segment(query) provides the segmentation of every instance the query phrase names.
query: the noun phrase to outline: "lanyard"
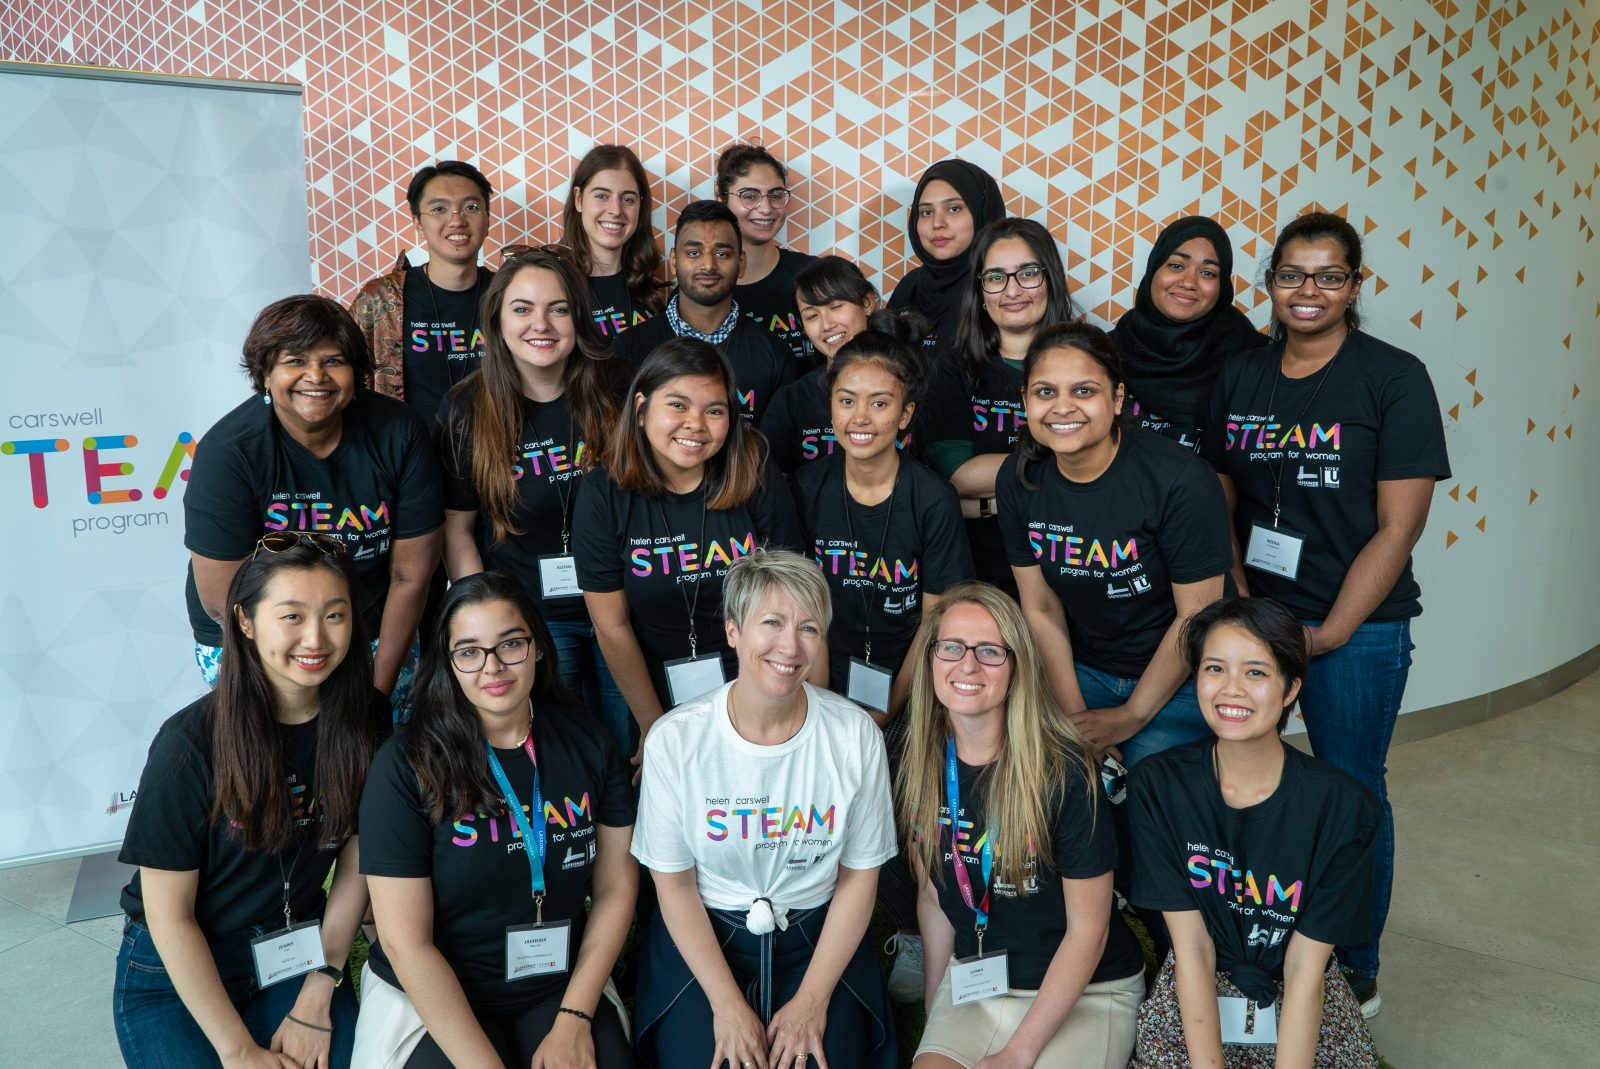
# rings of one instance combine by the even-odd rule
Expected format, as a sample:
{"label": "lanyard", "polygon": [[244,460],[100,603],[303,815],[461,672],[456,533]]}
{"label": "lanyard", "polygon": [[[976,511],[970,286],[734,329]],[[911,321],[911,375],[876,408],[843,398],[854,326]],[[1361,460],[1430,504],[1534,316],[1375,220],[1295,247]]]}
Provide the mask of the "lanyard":
{"label": "lanyard", "polygon": [[[469,346],[478,329],[480,312],[479,299],[484,275],[481,268],[470,290],[472,297],[472,318],[466,334],[466,339]],[[439,287],[433,284],[425,262],[421,267],[435,325],[442,323],[436,291]],[[476,355],[482,356],[481,350],[471,349]],[[452,386],[459,380],[452,379]],[[450,361],[446,358],[447,368]]]}
{"label": "lanyard", "polygon": [[[895,494],[902,466],[897,464],[895,477],[892,483],[877,555],[878,559],[882,560],[887,549],[887,543],[892,521]],[[870,633],[873,614],[871,602],[873,595],[863,586],[859,591],[866,639],[864,661],[870,664],[872,646]],[[853,501],[849,492],[847,475],[842,465],[840,471],[844,515],[848,534],[853,548],[857,545],[853,529],[852,512]],[[871,570],[873,566],[870,557],[868,578],[873,594],[877,591],[876,581],[872,579]]]}
{"label": "lanyard", "polygon": [[[534,767],[533,788],[533,812],[537,820],[537,830],[531,824],[490,743],[485,739],[486,750],[491,771],[503,795],[521,835],[530,869],[532,893],[536,906],[536,923],[542,924],[542,904],[545,893],[544,866],[546,855],[546,823],[543,815],[544,807],[531,723],[529,733],[522,745]],[[537,860],[534,855],[535,844],[537,848]]]}
{"label": "lanyard", "polygon": [[[1321,370],[1316,384],[1295,420],[1295,426],[1302,424],[1306,414],[1320,392],[1343,348],[1342,342],[1340,348]],[[1281,496],[1284,466],[1286,462],[1286,456],[1280,456],[1275,468],[1268,461],[1268,467],[1274,481],[1273,526],[1275,530],[1279,525],[1279,517],[1281,513]],[[1274,370],[1273,382],[1267,406],[1267,419],[1272,419],[1275,414],[1274,405],[1279,381],[1283,378],[1280,359]],[[1286,449],[1279,452],[1286,453]]]}
{"label": "lanyard", "polygon": [[[693,583],[693,597],[684,589],[680,575],[678,587],[683,600],[688,618],[688,635],[691,659],[697,656],[697,625],[696,616],[702,580]],[[703,481],[700,490],[702,509],[702,524],[697,548],[699,552],[704,553],[708,509],[704,493],[705,489]],[[670,525],[663,502],[658,498],[657,503],[662,523],[663,530],[667,537],[671,536]]]}
{"label": "lanyard", "polygon": [[302,839],[297,838],[294,844],[295,855],[288,868],[286,873],[284,869],[281,854],[277,855],[276,859],[280,872],[284,897],[284,904],[283,909],[285,930],[293,927],[291,912],[290,895],[292,878],[299,859]]}
{"label": "lanyard", "polygon": [[971,881],[958,848],[959,818],[960,810],[956,752],[953,736],[946,740],[946,786],[951,825],[951,851],[957,886],[963,901],[976,915],[975,927],[978,934],[979,950],[981,955],[983,935],[988,923],[990,878],[992,870],[992,845],[986,833],[981,855],[981,871],[985,886],[982,901],[976,901]]}
{"label": "lanyard", "polygon": [[[562,554],[566,556],[569,552],[570,537],[570,508],[572,496],[572,479],[555,480],[555,487],[561,506],[561,526]],[[567,448],[575,451],[577,447],[575,426],[569,410],[568,417],[568,427]],[[550,477],[553,478],[556,473],[552,472]],[[577,467],[575,458],[573,467]]]}

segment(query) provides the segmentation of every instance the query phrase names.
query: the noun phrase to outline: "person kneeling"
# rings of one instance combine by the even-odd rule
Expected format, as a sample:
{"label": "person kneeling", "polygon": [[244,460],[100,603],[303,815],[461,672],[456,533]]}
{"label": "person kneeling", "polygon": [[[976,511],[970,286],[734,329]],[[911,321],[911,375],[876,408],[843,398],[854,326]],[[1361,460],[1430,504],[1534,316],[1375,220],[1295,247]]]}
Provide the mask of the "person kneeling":
{"label": "person kneeling", "polygon": [[1281,734],[1309,666],[1303,627],[1287,609],[1269,598],[1238,598],[1215,603],[1196,614],[1185,628],[1184,650],[1195,669],[1200,706],[1215,736],[1157,754],[1131,770],[1128,785],[1134,848],[1134,904],[1163,912],[1174,946],[1140,1012],[1133,1069],[1266,1069],[1372,1069],[1377,1059],[1358,1004],[1332,955],[1335,944],[1359,944],[1370,925],[1374,856],[1382,814],[1378,799],[1352,776],[1282,743]]}
{"label": "person kneeling", "polygon": [[737,680],[678,707],[653,724],[645,739],[639,828],[631,849],[654,876],[660,904],[641,956],[636,1012],[638,1053],[648,1066],[747,1069],[803,1069],[811,1060],[828,1069],[887,1069],[895,1064],[895,1038],[884,981],[866,937],[880,866],[896,854],[887,765],[881,734],[866,713],[848,700],[804,683],[809,668],[821,659],[830,615],[827,588],[816,564],[791,551],[759,550],[732,563],[724,584],[725,631],[740,666]]}
{"label": "person kneeling", "polygon": [[455,582],[445,595],[419,680],[420,692],[409,724],[379,751],[362,798],[363,849],[360,868],[368,878],[379,936],[363,974],[355,1069],[547,1069],[629,1069],[633,1064],[619,1001],[607,981],[628,932],[637,891],[637,868],[628,853],[634,810],[626,758],[561,683],[553,640],[522,585],[506,573],[486,572]]}

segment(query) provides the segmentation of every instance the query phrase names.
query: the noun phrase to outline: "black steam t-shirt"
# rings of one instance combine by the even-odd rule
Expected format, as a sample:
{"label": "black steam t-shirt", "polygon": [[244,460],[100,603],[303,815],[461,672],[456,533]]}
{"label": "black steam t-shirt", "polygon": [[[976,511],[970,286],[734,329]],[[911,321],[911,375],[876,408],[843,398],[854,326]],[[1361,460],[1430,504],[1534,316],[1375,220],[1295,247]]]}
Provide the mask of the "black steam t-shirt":
{"label": "black steam t-shirt", "polygon": [[1286,745],[1282,778],[1276,792],[1258,804],[1237,810],[1226,805],[1212,763],[1216,739],[1206,738],[1152,755],[1129,772],[1128,793],[1133,844],[1133,903],[1143,908],[1172,912],[1199,910],[1215,945],[1219,971],[1228,971],[1240,964],[1253,965],[1280,980],[1289,937],[1295,931],[1322,943],[1350,945],[1369,938],[1375,846],[1383,815],[1377,798],[1352,776]]}
{"label": "black steam t-shirt", "polygon": [[[453,969],[470,1005],[479,1013],[502,1014],[516,1012],[558,994],[570,980],[570,972],[505,981],[506,927],[535,922],[530,867],[519,827],[504,807],[496,814],[450,814],[436,824],[421,799],[415,771],[406,753],[407,735],[401,731],[379,750],[362,797],[361,872],[367,876],[432,879],[432,942]],[[533,738],[539,769],[546,836],[544,921],[571,920],[569,969],[575,964],[587,917],[585,901],[591,892],[599,826],[631,827],[635,813],[627,766],[606,732],[598,732],[566,710],[541,708],[534,717]],[[532,821],[534,767],[521,747],[494,750],[518,799]],[[392,986],[402,987],[380,941],[369,956],[374,971]]]}
{"label": "black steam t-shirt", "polygon": [[[760,429],[768,441],[773,459],[785,473],[792,473],[807,462],[842,454],[832,423],[831,400],[828,394],[825,369],[819,367],[780,389],[765,412]],[[898,436],[898,446],[904,453],[917,454],[928,425],[921,417],[930,407],[919,404],[910,423]]]}
{"label": "black steam t-shirt", "polygon": [[[784,343],[741,316],[725,341],[716,347],[728,358],[733,369],[740,413],[749,425],[757,426],[777,390],[793,381],[796,374],[796,363]],[[613,352],[637,367],[658,345],[674,336],[667,316],[663,314],[635,327],[613,344]]]}
{"label": "black steam t-shirt", "polygon": [[[344,541],[359,579],[359,607],[372,637],[378,637],[388,587],[392,541],[426,535],[443,524],[443,479],[424,420],[408,405],[360,388],[343,412],[340,442],[329,456],[319,459],[293,438],[259,397],[251,397],[219,420],[199,442],[184,498],[185,547],[203,557],[221,561],[239,561],[251,554],[263,533],[271,531],[320,532]],[[196,643],[213,647],[222,645],[220,626],[205,613],[196,590],[191,566],[186,587],[187,608]]]}
{"label": "black steam t-shirt", "polygon": [[821,360],[810,346],[800,322],[796,296],[795,276],[816,257],[788,249],[780,249],[778,262],[767,276],[756,282],[736,285],[733,296],[743,314],[782,342],[788,347],[801,370],[813,369]]}
{"label": "black steam t-shirt", "polygon": [[651,314],[642,307],[636,307],[622,273],[589,277],[592,300],[594,320],[601,335],[608,344],[614,344],[617,337],[632,327],[651,318]]}
{"label": "black steam t-shirt", "polygon": [[1039,489],[1029,492],[1017,479],[1018,458],[1007,458],[997,477],[997,502],[1008,562],[1015,567],[1037,567],[1064,607],[1075,660],[1124,679],[1141,676],[1177,614],[1171,584],[1195,582],[1226,574],[1232,561],[1225,500],[1213,472],[1200,459],[1171,440],[1140,430],[1124,431],[1112,464],[1095,480],[1085,483],[1070,482],[1051,460],[1029,464],[1028,473]]}
{"label": "black steam t-shirt", "polygon": [[406,271],[404,294],[405,336],[402,346],[406,402],[430,421],[451,387],[479,368],[484,349],[479,305],[493,273],[480,267],[475,284],[467,290],[451,291],[432,284],[423,267]]}
{"label": "black steam t-shirt", "polygon": [[[279,930],[284,926],[282,883],[290,881],[289,899],[294,923],[322,918],[326,903],[323,885],[343,842],[324,843],[321,817],[313,795],[317,752],[317,722],[277,726],[285,760],[284,789],[294,808],[297,842],[281,854],[246,850],[227,820],[213,825],[209,816],[216,794],[206,713],[213,696],[208,694],[167,719],[151,744],[118,860],[126,864],[175,871],[199,871],[194,907],[196,921],[207,936]],[[145,922],[140,875],[136,872],[121,894],[121,906],[135,922]]]}
{"label": "black steam t-shirt", "polygon": [[1125,399],[1127,411],[1140,429],[1153,432],[1195,452],[1200,451],[1202,430],[1199,424],[1185,421],[1176,423],[1148,409],[1130,393]]}
{"label": "black steam t-shirt", "polygon": [[[1377,531],[1377,484],[1384,480],[1449,477],[1450,471],[1439,405],[1426,367],[1414,356],[1358,331],[1351,333],[1335,358],[1315,374],[1291,381],[1280,374],[1283,342],[1228,360],[1215,387],[1202,453],[1217,471],[1232,478],[1239,498],[1234,520],[1242,551],[1248,547],[1252,523],[1271,527],[1275,486],[1282,484],[1281,526],[1305,538],[1294,581],[1253,567],[1247,571],[1252,594],[1277,598],[1303,619],[1321,620],[1329,613],[1352,562]],[[1420,614],[1420,590],[1408,561],[1393,588],[1368,619],[1375,621],[1403,620]]]}
{"label": "black steam t-shirt", "polygon": [[603,468],[587,474],[577,507],[575,544],[580,585],[585,592],[623,592],[629,607],[633,631],[664,702],[666,698],[664,662],[690,656],[690,613],[692,608],[698,654],[721,653],[727,679],[737,676],[737,658],[727,646],[722,617],[722,585],[729,564],[763,545],[799,550],[802,538],[791,495],[782,474],[768,461],[760,489],[742,506],[725,510],[706,509],[702,490],[656,498],[620,489]]}
{"label": "black steam t-shirt", "polygon": [[955,490],[915,459],[903,458],[891,497],[871,507],[859,504],[846,492],[843,456],[836,456],[803,467],[794,475],[794,487],[806,546],[820,566],[830,590],[834,616],[829,631],[830,685],[836,692],[846,693],[850,657],[864,657],[869,636],[872,643],[870,662],[897,673],[920,623],[923,594],[941,594],[953,584],[974,577]]}
{"label": "black steam t-shirt", "polygon": [[582,431],[574,425],[565,396],[545,403],[522,398],[523,421],[515,452],[508,460],[516,480],[517,499],[513,517],[522,534],[509,534],[496,545],[493,527],[472,482],[473,446],[471,396],[458,393],[453,401],[457,409],[448,428],[441,428],[440,452],[446,476],[445,508],[460,512],[476,511],[475,539],[486,570],[500,570],[515,574],[548,620],[587,620],[582,596],[542,598],[540,557],[571,552],[573,515],[588,448]]}
{"label": "black steam t-shirt", "polygon": [[[1031,858],[1025,895],[999,879],[999,858],[995,858],[984,952],[1007,950],[1009,986],[1017,990],[1038,990],[1069,927],[1061,879],[1091,879],[1114,870],[1119,855],[1109,809],[1097,782],[1086,789],[1083,771],[1071,763],[1064,782],[1050,800],[1048,811],[1054,814],[1051,865]],[[984,894],[981,858],[988,827],[980,785],[983,768],[956,762],[961,805],[955,848],[966,866],[977,902]],[[947,798],[942,799],[938,815],[941,871],[935,885],[940,906],[955,931],[954,955],[962,958],[978,953],[974,914],[962,899],[953,871],[951,824]],[[1143,970],[1143,956],[1135,937],[1112,903],[1106,944],[1090,983],[1127,978]]]}
{"label": "black steam t-shirt", "polygon": [[[964,362],[949,353],[937,359],[933,385],[938,425],[931,433],[937,439],[969,442],[976,456],[1010,453],[1027,426],[1022,403],[1022,367],[1000,359],[987,362],[976,383],[968,382]],[[966,520],[966,528],[978,576],[1014,592],[1014,580],[1009,571],[998,525],[993,517]]]}

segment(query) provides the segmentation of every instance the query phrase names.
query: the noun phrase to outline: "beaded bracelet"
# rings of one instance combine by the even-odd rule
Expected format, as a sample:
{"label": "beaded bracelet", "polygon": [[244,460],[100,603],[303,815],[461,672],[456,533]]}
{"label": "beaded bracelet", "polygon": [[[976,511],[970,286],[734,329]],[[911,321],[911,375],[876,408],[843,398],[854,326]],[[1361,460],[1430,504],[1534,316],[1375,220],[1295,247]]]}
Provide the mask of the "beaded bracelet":
{"label": "beaded bracelet", "polygon": [[563,1006],[560,1006],[559,1012],[573,1015],[589,1023],[593,1024],[593,1017],[589,1014],[579,1010]]}

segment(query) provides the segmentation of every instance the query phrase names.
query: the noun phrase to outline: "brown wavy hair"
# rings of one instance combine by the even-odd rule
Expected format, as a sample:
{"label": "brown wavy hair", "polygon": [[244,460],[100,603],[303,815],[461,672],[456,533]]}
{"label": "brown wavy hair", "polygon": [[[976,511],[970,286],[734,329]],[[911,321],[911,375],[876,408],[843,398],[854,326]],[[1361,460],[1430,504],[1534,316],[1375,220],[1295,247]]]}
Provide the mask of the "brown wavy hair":
{"label": "brown wavy hair", "polygon": [[563,244],[572,249],[578,270],[586,278],[592,273],[593,261],[578,205],[582,190],[603,170],[627,170],[639,187],[639,220],[635,231],[622,250],[621,263],[624,282],[633,301],[655,315],[663,310],[666,300],[661,274],[662,259],[652,222],[653,200],[649,178],[636,154],[629,147],[616,145],[597,145],[581,159],[573,175],[562,214]]}

